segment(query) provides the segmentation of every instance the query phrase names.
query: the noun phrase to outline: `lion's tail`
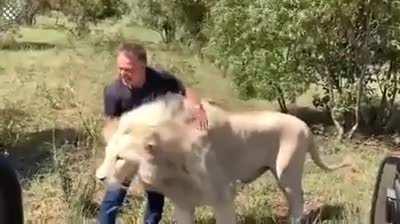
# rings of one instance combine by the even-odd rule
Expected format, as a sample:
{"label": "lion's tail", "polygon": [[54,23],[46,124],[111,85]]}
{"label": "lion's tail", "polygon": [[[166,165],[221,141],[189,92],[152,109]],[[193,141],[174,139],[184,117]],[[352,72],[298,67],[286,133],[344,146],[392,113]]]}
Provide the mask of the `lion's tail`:
{"label": "lion's tail", "polygon": [[353,163],[351,158],[349,157],[351,156],[346,156],[342,162],[338,164],[330,165],[325,164],[322,160],[319,153],[319,152],[313,140],[310,148],[309,146],[309,151],[311,158],[317,166],[324,170],[328,171],[332,171],[336,170],[340,168],[351,166]]}

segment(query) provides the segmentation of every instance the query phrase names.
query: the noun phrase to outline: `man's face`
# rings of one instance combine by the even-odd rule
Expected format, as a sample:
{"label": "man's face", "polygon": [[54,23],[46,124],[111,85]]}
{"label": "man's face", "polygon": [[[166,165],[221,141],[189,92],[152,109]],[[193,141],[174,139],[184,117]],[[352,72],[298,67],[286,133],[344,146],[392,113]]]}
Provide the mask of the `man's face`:
{"label": "man's face", "polygon": [[126,84],[132,87],[142,87],[145,81],[145,69],[146,67],[144,63],[139,60],[136,56],[128,53],[122,52],[121,51],[118,55],[117,60],[117,65],[119,70],[120,76]]}

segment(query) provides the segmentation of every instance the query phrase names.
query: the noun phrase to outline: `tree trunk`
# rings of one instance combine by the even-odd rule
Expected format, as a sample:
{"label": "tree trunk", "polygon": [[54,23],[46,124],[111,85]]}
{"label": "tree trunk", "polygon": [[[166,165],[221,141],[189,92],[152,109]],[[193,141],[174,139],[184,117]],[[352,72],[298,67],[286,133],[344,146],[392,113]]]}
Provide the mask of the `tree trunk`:
{"label": "tree trunk", "polygon": [[29,26],[35,25],[33,24],[37,21],[35,21],[35,16],[37,15],[41,8],[43,3],[43,1],[29,1],[26,3],[26,7],[24,9],[23,21],[20,21]]}
{"label": "tree trunk", "polygon": [[[379,106],[376,120],[374,126],[375,129],[379,129],[386,125],[386,121],[388,120],[390,115],[388,111],[388,106],[390,111],[392,107],[391,100],[388,101],[388,94],[390,94],[389,88],[386,84],[386,82],[390,80],[392,77],[392,60],[389,65],[389,69],[385,78],[383,82],[382,83],[378,82],[378,84],[381,90],[382,94],[381,100]],[[395,78],[396,81],[396,75],[394,78]],[[382,89],[381,85],[382,86],[384,87]]]}
{"label": "tree trunk", "polygon": [[[354,109],[354,113],[355,119],[353,127],[350,130],[348,134],[347,138],[350,139],[352,138],[355,132],[358,128],[360,120],[360,112],[361,102],[363,94],[365,73],[365,68],[362,68],[361,76],[358,81],[357,87],[356,104]],[[365,67],[367,65],[363,66]]]}
{"label": "tree trunk", "polygon": [[332,109],[331,107],[331,112],[330,114],[335,126],[336,130],[337,130],[337,134],[336,139],[337,141],[341,141],[343,138],[344,132],[344,128],[336,118],[335,113],[336,109],[335,105]]}
{"label": "tree trunk", "polygon": [[332,80],[328,80],[329,84],[330,105],[330,115],[335,126],[337,131],[337,135],[336,137],[337,141],[341,141],[343,137],[344,133],[344,129],[337,118],[336,113],[336,102],[334,93],[334,89],[333,85],[335,85],[330,81]]}
{"label": "tree trunk", "polygon": [[361,16],[360,20],[360,24],[362,28],[360,32],[361,40],[363,41],[361,45],[356,52],[359,56],[358,57],[359,61],[358,62],[361,68],[360,76],[358,79],[357,88],[356,103],[354,109],[354,113],[355,119],[354,124],[350,130],[347,137],[349,139],[351,139],[358,128],[360,120],[360,108],[363,95],[364,85],[364,80],[366,75],[367,69],[370,59],[369,54],[370,54],[368,46],[370,33],[369,28],[369,22],[370,12],[369,7],[370,1],[365,1],[360,9],[359,16]]}
{"label": "tree trunk", "polygon": [[397,96],[398,91],[399,93],[398,80],[398,74],[395,74],[394,79],[394,85],[393,90],[388,106],[390,108],[387,108],[388,113],[386,119],[384,126],[384,129],[387,130],[390,125],[390,121],[394,113],[396,108],[395,105],[394,106]]}
{"label": "tree trunk", "polygon": [[286,102],[285,97],[283,91],[278,84],[277,86],[276,84],[276,88],[278,92],[278,96],[277,100],[280,107],[280,111],[283,113],[288,113],[287,105]]}
{"label": "tree trunk", "polygon": [[[337,132],[336,137],[336,141],[341,141],[343,137],[344,133],[344,127],[343,127],[338,119],[337,114],[337,104],[335,94],[335,86],[339,88],[338,91],[341,95],[341,91],[340,86],[336,85],[338,84],[337,80],[335,80],[331,74],[333,73],[329,71],[329,67],[325,67],[320,69],[321,74],[325,74],[325,77],[327,77],[326,81],[328,84],[328,93],[330,98],[329,101],[328,105],[330,113],[331,118],[335,126]],[[326,64],[328,64],[327,61]]]}
{"label": "tree trunk", "polygon": [[288,110],[286,106],[285,100],[280,98],[279,96],[277,100],[277,101],[279,105],[280,109],[281,112],[284,113],[288,113]]}

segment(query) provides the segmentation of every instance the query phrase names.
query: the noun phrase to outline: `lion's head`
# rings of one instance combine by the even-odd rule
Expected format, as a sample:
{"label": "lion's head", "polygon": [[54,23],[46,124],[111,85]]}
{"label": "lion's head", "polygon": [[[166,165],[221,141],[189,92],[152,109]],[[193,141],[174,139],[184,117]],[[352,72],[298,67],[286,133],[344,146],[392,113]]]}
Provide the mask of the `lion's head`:
{"label": "lion's head", "polygon": [[170,173],[174,175],[188,175],[187,158],[187,153],[197,147],[193,147],[200,142],[205,135],[205,132],[196,129],[195,124],[190,122],[190,113],[186,111],[184,104],[184,98],[178,95],[167,95],[153,102],[144,105],[127,113],[122,116],[117,130],[107,145],[104,160],[96,172],[97,178],[110,182],[122,184],[130,181],[136,174],[144,183],[151,185],[155,183],[158,179],[156,177],[161,175],[167,177]]}

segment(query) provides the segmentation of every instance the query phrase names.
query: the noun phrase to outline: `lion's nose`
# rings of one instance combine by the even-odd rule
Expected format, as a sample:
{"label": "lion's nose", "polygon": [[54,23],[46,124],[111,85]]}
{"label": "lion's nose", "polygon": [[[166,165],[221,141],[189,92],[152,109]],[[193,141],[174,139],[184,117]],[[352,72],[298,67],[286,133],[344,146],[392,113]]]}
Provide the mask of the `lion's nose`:
{"label": "lion's nose", "polygon": [[103,170],[101,169],[99,169],[97,170],[95,175],[98,180],[103,182],[104,181],[105,181],[107,176],[106,176],[104,172],[100,172]]}

